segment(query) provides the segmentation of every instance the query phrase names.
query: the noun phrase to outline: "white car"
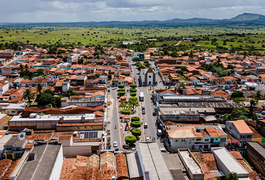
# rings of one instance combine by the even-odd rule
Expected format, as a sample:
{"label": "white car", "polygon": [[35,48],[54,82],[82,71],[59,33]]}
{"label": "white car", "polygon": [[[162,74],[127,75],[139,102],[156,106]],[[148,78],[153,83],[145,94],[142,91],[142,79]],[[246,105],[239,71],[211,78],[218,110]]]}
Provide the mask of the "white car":
{"label": "white car", "polygon": [[118,146],[117,141],[114,141],[113,146],[116,147]]}
{"label": "white car", "polygon": [[150,138],[148,137],[146,137],[146,142],[150,142]]}

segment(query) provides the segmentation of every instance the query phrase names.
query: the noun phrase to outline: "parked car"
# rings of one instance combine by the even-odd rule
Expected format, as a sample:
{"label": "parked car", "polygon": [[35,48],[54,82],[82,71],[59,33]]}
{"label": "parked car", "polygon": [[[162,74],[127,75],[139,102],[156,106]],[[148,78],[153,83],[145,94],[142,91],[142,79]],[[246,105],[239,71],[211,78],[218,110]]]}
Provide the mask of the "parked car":
{"label": "parked car", "polygon": [[150,138],[148,137],[146,137],[146,142],[150,142]]}
{"label": "parked car", "polygon": [[119,148],[116,148],[115,151],[119,151]]}
{"label": "parked car", "polygon": [[156,116],[156,112],[153,112],[153,116]]}
{"label": "parked car", "polygon": [[142,114],[145,114],[145,110],[142,110]]}
{"label": "parked car", "polygon": [[119,146],[117,144],[117,141],[114,141],[113,146],[115,147]]}

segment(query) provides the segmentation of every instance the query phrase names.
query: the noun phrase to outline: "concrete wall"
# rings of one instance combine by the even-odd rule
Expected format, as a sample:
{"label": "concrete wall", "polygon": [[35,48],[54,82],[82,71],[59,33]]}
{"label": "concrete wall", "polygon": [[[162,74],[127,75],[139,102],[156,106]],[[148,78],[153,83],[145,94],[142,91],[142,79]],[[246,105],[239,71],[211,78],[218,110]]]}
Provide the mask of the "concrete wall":
{"label": "concrete wall", "polygon": [[172,139],[170,138],[171,143],[173,150],[173,151],[177,151],[180,148],[185,148],[192,149],[192,145],[194,145],[195,141],[195,139],[194,138],[190,138],[176,139]]}
{"label": "concrete wall", "polygon": [[55,162],[54,165],[52,172],[50,176],[49,180],[60,180],[60,176],[63,163],[63,150],[62,146],[61,146],[59,151]]}
{"label": "concrete wall", "polygon": [[83,146],[67,146],[63,147],[63,155],[66,157],[75,157],[77,155],[90,155],[92,154],[92,150],[91,145],[85,145]]}
{"label": "concrete wall", "polygon": [[257,151],[247,144],[246,153],[246,157],[249,162],[253,165],[254,165],[255,168],[258,169],[259,172],[264,176],[265,176],[265,158],[258,153]]}

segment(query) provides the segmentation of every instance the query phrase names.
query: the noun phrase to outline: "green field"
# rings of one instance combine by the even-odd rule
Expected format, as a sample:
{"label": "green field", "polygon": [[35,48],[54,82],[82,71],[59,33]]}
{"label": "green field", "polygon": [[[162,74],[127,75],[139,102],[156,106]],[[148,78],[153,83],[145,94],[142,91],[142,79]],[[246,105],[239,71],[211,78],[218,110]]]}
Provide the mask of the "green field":
{"label": "green field", "polygon": [[[244,29],[233,29],[205,27],[190,27],[168,28],[138,28],[134,27],[130,28],[110,28],[82,27],[33,27],[25,30],[18,30],[15,28],[8,30],[0,29],[0,42],[21,41],[19,42],[39,43],[43,44],[48,43],[54,43],[60,41],[63,43],[80,43],[85,45],[92,44],[96,45],[99,44],[103,45],[107,44],[118,43],[124,40],[136,40],[145,38],[168,37],[189,37],[209,35],[214,35],[222,33],[260,33],[265,32],[265,29],[252,29],[248,30]],[[175,43],[175,41],[169,41],[165,43]],[[207,45],[207,43],[201,42],[202,45]],[[261,36],[255,38],[258,39],[259,37],[264,38],[262,34]]]}
{"label": "green field", "polygon": [[[184,49],[190,49],[211,50],[223,48],[222,50],[233,49],[238,52],[247,51],[252,47],[252,51],[258,51],[263,53],[265,49],[265,28],[245,28],[243,29],[239,28],[234,28],[207,26],[199,27],[201,26],[180,27],[176,28],[168,27],[163,28],[153,27],[85,27],[73,27],[75,26],[63,27],[35,27],[28,26],[24,27],[0,27],[0,43],[15,42],[21,42],[25,44],[53,44],[57,43],[64,44],[89,45],[91,46],[96,45],[108,46],[109,45],[119,45],[122,41],[133,40],[141,42],[144,44],[144,40],[150,38],[156,38],[155,46],[160,46],[165,44],[173,46],[182,38],[193,38],[197,41],[187,42],[182,42],[181,45],[186,47]],[[244,37],[240,37],[237,35],[232,35],[230,33],[247,34],[252,34]],[[223,36],[226,34],[230,34],[227,36]],[[195,47],[199,45],[202,47]],[[216,40],[213,43],[212,40]]]}

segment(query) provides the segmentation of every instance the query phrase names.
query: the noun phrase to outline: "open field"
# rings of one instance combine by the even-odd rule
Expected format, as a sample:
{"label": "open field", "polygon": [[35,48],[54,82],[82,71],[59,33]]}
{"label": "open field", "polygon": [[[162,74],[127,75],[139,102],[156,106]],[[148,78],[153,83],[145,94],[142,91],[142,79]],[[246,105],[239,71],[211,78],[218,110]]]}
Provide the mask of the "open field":
{"label": "open field", "polygon": [[[48,44],[52,44],[57,42],[66,43],[73,43],[87,45],[97,45],[118,44],[122,41],[127,40],[137,40],[147,38],[172,37],[195,37],[209,35],[211,40],[211,35],[217,35],[223,33],[250,33],[254,34],[258,33],[259,35],[255,36],[247,37],[249,39],[242,38],[238,38],[235,42],[227,42],[226,46],[228,49],[232,43],[235,46],[243,45],[242,46],[249,44],[249,41],[257,41],[253,46],[258,48],[261,44],[255,44],[259,41],[265,40],[265,36],[260,33],[265,32],[265,28],[253,29],[237,29],[231,28],[209,27],[199,27],[194,26],[194,27],[165,28],[145,27],[135,27],[127,28],[117,27],[113,28],[103,27],[31,27],[23,28],[26,30],[21,30],[22,28],[15,29],[16,27],[1,29],[0,32],[0,42],[6,42],[19,41],[25,43]],[[174,39],[175,40],[168,40],[157,42],[157,45],[168,44],[174,44],[178,41]],[[199,43],[195,43],[210,48],[216,46],[211,45],[208,41],[199,41]],[[216,43],[221,45],[225,39],[233,38],[231,37],[218,37]],[[237,42],[241,39],[244,42]]]}

